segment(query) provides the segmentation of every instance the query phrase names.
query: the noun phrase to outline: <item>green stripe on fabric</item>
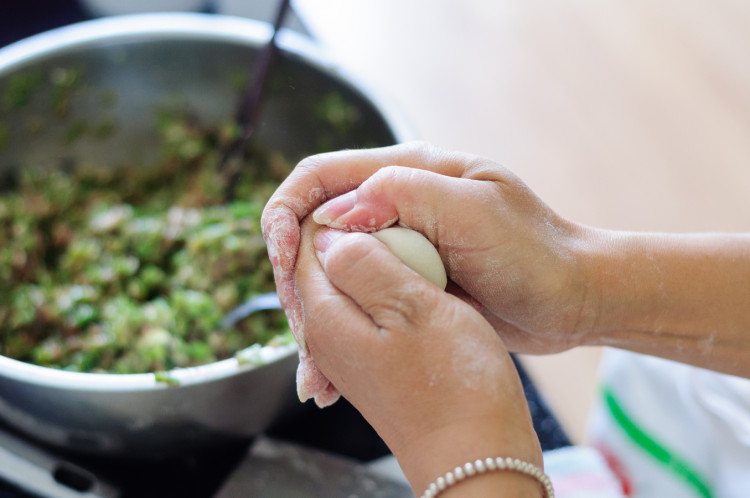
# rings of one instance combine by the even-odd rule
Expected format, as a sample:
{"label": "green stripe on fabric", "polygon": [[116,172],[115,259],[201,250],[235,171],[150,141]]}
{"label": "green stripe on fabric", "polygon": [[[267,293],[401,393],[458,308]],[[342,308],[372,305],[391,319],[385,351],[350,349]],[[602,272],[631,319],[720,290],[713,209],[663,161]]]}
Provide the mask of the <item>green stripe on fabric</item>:
{"label": "green stripe on fabric", "polygon": [[692,488],[701,496],[705,498],[712,498],[712,493],[706,481],[687,461],[677,456],[640,427],[636,423],[625,411],[614,395],[611,389],[605,386],[602,390],[605,403],[616,422],[633,442],[662,464],[679,479]]}

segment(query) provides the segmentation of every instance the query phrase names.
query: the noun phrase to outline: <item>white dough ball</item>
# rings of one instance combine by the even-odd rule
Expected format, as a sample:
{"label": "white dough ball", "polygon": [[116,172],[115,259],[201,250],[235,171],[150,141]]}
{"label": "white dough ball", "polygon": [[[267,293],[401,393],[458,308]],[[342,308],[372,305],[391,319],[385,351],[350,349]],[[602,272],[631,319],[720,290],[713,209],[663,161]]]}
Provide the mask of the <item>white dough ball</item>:
{"label": "white dough ball", "polygon": [[398,259],[421,276],[441,289],[445,289],[447,282],[447,277],[444,265],[437,250],[428,239],[420,233],[413,230],[401,227],[390,227],[371,234],[385,244]]}

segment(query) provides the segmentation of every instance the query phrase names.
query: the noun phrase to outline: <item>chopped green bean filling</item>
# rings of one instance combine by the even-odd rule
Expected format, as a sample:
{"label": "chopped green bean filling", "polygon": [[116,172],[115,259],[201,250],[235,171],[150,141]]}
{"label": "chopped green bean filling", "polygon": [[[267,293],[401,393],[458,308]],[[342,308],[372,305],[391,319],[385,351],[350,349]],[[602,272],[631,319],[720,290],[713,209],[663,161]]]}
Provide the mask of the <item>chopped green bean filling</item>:
{"label": "chopped green bean filling", "polygon": [[[166,114],[159,116],[164,158],[157,166],[110,169],[82,165],[75,168],[50,170],[24,168],[15,176],[13,188],[0,189],[0,354],[39,365],[81,372],[139,373],[154,372],[161,382],[173,381],[165,372],[173,368],[195,366],[227,358],[252,345],[282,345],[292,343],[283,312],[276,310],[259,312],[222,331],[218,324],[227,313],[252,296],[276,290],[259,223],[264,204],[292,167],[277,151],[250,150],[234,197],[239,200],[224,204],[224,183],[216,168],[221,146],[230,140],[235,128],[225,125],[216,130],[205,130],[183,118]],[[5,105],[16,106],[27,100],[31,81],[20,81],[5,98]],[[57,73],[61,89],[78,84],[75,73]],[[240,355],[242,361],[255,364],[262,361],[254,349],[248,357]],[[85,130],[70,128],[68,139],[73,141]]]}

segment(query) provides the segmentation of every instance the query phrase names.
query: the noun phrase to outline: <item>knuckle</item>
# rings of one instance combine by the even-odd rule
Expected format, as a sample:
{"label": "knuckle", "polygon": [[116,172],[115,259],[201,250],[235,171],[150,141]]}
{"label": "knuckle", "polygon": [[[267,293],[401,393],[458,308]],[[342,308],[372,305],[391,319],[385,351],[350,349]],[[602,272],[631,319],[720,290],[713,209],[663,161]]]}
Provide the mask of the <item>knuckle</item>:
{"label": "knuckle", "polygon": [[510,169],[498,163],[479,156],[470,156],[465,162],[466,165],[463,177],[468,179],[492,182],[509,185],[515,185],[522,182]]}
{"label": "knuckle", "polygon": [[423,285],[415,285],[407,288],[395,289],[392,294],[383,296],[376,302],[371,304],[370,308],[381,324],[387,328],[404,328],[408,329],[421,328],[430,322],[432,306],[431,290]]}
{"label": "knuckle", "polygon": [[376,172],[367,180],[363,183],[360,189],[374,196],[381,195],[390,187],[398,183],[404,174],[405,167],[391,165],[383,167]]}
{"label": "knuckle", "polygon": [[312,172],[316,171],[321,167],[325,160],[327,153],[323,153],[304,157],[296,166],[294,171]]}
{"label": "knuckle", "polygon": [[261,227],[266,237],[273,227],[275,223],[277,223],[279,217],[280,211],[284,207],[275,202],[270,202],[265,206],[261,216]]}
{"label": "knuckle", "polygon": [[475,160],[480,160],[480,157],[462,152],[458,152],[443,148],[431,143],[425,142],[421,142],[416,145],[415,155],[419,161],[425,164],[438,165],[451,165],[449,164],[461,165],[463,170]]}
{"label": "knuckle", "polygon": [[347,235],[335,243],[327,250],[325,260],[325,268],[327,272],[334,274],[341,272],[350,272],[355,273],[359,271],[358,268],[370,266],[377,263],[373,261],[377,247],[371,237],[363,233],[358,233],[354,232]]}
{"label": "knuckle", "polygon": [[405,151],[409,156],[413,156],[416,160],[427,161],[431,161],[442,156],[445,152],[439,147],[427,141],[418,140],[403,144]]}
{"label": "knuckle", "polygon": [[416,187],[415,183],[419,183],[418,178],[420,171],[409,167],[390,165],[382,168],[361,185],[359,192],[363,198],[370,198],[377,199],[391,195],[398,196],[402,193],[409,193]]}
{"label": "knuckle", "polygon": [[397,160],[405,165],[411,165],[430,164],[440,159],[446,153],[443,149],[429,142],[420,140],[415,140],[392,146],[392,158]]}
{"label": "knuckle", "polygon": [[280,243],[286,241],[293,241],[299,237],[299,222],[294,212],[283,204],[277,204],[273,205],[267,205],[262,214],[261,219],[261,226],[262,234],[266,243]]}

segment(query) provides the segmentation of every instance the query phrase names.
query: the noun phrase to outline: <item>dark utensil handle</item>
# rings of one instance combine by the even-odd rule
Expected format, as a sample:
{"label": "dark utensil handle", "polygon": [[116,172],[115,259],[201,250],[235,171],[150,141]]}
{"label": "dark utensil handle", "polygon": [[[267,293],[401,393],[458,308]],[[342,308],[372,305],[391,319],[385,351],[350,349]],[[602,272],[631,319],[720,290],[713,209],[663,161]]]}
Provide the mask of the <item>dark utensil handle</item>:
{"label": "dark utensil handle", "polygon": [[235,119],[240,129],[239,135],[225,148],[219,167],[219,172],[225,176],[225,202],[231,202],[234,198],[237,181],[241,173],[240,166],[232,165],[234,159],[241,154],[243,149],[250,139],[255,131],[265,85],[273,62],[278,51],[276,40],[277,34],[283,23],[290,6],[290,0],[281,0],[275,20],[271,37],[262,50],[255,65],[250,85],[243,94]]}

